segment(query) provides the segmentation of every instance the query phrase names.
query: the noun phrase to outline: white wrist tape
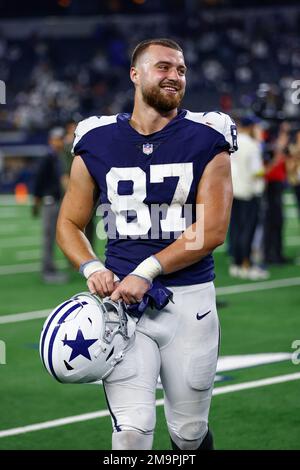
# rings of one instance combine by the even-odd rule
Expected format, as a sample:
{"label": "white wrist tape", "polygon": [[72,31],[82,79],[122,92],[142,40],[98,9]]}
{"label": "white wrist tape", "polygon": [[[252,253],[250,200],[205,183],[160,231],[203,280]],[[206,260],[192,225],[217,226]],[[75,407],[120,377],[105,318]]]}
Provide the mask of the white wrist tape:
{"label": "white wrist tape", "polygon": [[[80,267],[79,272],[87,279],[93,274],[96,272],[105,271],[109,271],[99,259],[94,259],[84,263],[82,263]],[[114,274],[114,282],[118,281],[120,280],[116,274]]]}
{"label": "white wrist tape", "polygon": [[152,284],[153,279],[159,275],[163,272],[161,264],[159,262],[155,256],[150,256],[138,265],[130,274],[136,275],[145,279],[151,283]]}
{"label": "white wrist tape", "polygon": [[97,259],[94,259],[82,264],[81,265],[79,271],[87,280],[90,276],[90,275],[94,273],[94,272],[107,270],[107,269],[101,261]]}

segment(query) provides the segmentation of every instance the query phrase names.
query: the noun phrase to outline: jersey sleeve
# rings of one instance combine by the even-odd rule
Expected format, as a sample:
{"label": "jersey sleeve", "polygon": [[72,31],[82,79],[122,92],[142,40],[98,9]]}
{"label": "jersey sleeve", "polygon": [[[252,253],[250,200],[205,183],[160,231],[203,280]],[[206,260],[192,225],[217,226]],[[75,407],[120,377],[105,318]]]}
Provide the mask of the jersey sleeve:
{"label": "jersey sleeve", "polygon": [[91,117],[79,122],[75,130],[73,146],[71,152],[73,156],[77,155],[84,156],[87,152],[87,144],[85,136],[88,132],[96,127],[100,119],[96,116]]}
{"label": "jersey sleeve", "polygon": [[113,115],[109,116],[92,116],[79,122],[75,130],[75,136],[71,152],[74,156],[79,155],[82,157],[89,154],[89,150],[93,141],[93,131],[116,123],[117,119],[117,115]]}
{"label": "jersey sleeve", "polygon": [[237,130],[236,125],[229,115],[218,111],[213,112],[203,113],[203,124],[204,124],[216,130],[218,134],[213,146],[212,151],[212,155],[216,155],[223,151],[227,151],[231,153],[235,152],[238,148],[237,141]]}

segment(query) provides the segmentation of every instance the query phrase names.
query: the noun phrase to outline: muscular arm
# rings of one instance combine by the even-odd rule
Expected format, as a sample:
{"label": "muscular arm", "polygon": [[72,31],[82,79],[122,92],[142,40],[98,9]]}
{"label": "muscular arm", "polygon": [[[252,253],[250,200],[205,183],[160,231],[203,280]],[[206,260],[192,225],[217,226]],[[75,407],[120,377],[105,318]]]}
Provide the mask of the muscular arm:
{"label": "muscular arm", "polygon": [[[80,156],[76,156],[73,162],[67,191],[63,200],[58,219],[57,228],[57,243],[65,254],[78,270],[81,264],[93,259],[97,258],[84,232],[85,228],[91,217],[94,206],[98,198],[98,190],[83,161]],[[106,296],[112,293],[116,286],[114,279],[114,273],[104,268],[91,274],[88,278],[87,285],[92,293],[97,293],[102,297]]]}
{"label": "muscular arm", "polygon": [[56,235],[58,244],[64,253],[78,270],[80,264],[96,257],[90,244],[84,233],[85,228],[91,217],[97,195],[97,188],[84,163],[80,156],[76,156],[73,161],[68,188],[63,200],[58,219]]}
{"label": "muscular arm", "polygon": [[[155,255],[161,264],[165,274],[171,273],[184,268],[198,261],[214,250],[218,246],[224,243],[229,223],[233,195],[232,194],[232,185],[230,163],[230,155],[226,152],[222,152],[215,157],[206,167],[198,186],[196,204],[204,204],[204,224],[202,225],[200,220],[187,229],[176,241]],[[204,240],[199,231],[204,229]]]}

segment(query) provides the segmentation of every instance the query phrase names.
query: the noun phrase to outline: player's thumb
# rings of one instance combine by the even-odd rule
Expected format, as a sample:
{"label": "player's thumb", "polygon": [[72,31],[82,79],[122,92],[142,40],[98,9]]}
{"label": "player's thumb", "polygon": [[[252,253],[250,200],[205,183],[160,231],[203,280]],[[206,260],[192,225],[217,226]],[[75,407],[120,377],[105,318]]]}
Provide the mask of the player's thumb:
{"label": "player's thumb", "polygon": [[119,290],[118,286],[112,293],[110,296],[110,298],[112,301],[116,301],[120,299],[121,297],[121,295],[119,291]]}

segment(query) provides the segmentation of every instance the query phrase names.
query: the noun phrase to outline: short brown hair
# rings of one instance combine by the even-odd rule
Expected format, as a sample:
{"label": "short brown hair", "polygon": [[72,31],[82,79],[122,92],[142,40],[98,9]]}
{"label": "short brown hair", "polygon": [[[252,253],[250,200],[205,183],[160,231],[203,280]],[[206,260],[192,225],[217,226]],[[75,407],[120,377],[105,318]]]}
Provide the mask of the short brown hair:
{"label": "short brown hair", "polygon": [[174,49],[183,53],[183,51],[179,44],[173,40],[164,38],[158,38],[156,39],[148,39],[141,42],[136,46],[132,54],[131,61],[131,67],[135,66],[138,58],[149,46],[154,45],[159,45],[170,48]]}

